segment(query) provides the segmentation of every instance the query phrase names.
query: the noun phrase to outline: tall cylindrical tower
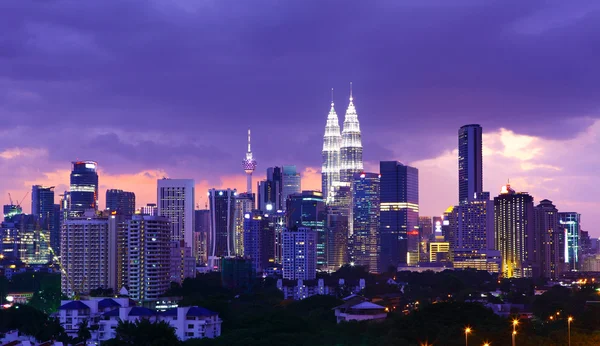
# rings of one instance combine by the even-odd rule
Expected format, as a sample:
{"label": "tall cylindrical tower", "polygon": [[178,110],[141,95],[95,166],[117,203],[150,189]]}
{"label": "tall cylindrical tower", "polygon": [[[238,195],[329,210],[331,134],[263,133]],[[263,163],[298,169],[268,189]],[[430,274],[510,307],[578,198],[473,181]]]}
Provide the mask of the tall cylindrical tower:
{"label": "tall cylindrical tower", "polygon": [[252,172],[256,169],[257,163],[253,158],[253,155],[251,151],[251,132],[248,128],[248,150],[246,154],[246,158],[242,162],[243,168],[247,176],[247,193],[252,193]]}

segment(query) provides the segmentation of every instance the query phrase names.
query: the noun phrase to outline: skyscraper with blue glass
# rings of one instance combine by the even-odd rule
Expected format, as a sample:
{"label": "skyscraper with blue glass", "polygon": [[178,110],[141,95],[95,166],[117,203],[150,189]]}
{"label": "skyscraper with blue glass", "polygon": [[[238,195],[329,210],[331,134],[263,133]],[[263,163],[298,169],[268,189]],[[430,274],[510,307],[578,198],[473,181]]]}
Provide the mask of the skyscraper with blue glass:
{"label": "skyscraper with blue glass", "polygon": [[463,125],[459,130],[458,147],[459,204],[464,204],[476,198],[477,194],[482,193],[483,189],[482,180],[483,182],[482,157],[482,129],[480,125],[476,124]]}
{"label": "skyscraper with blue glass", "polygon": [[350,253],[351,261],[358,265],[363,266],[371,272],[377,272],[377,263],[379,252],[379,242],[378,242],[380,210],[380,175],[377,173],[359,173],[354,175],[352,188],[353,198],[353,233],[351,239],[351,246]]}
{"label": "skyscraper with blue glass", "polygon": [[97,163],[93,161],[76,161],[72,163],[72,171],[70,175],[70,210],[69,214],[72,216],[81,216],[88,209],[98,209],[98,184]]}
{"label": "skyscraper with blue glass", "polygon": [[408,235],[418,231],[419,204],[418,179],[418,168],[408,166],[396,161],[381,161],[380,166],[380,215],[379,238],[380,247],[379,266],[379,272],[384,272],[391,266],[395,267],[400,263],[408,263],[408,253],[414,249],[408,249]]}
{"label": "skyscraper with blue glass", "polygon": [[563,228],[564,232],[564,251],[565,269],[569,271],[574,271],[579,270],[580,240],[580,221],[581,215],[575,212],[559,212],[558,215],[559,223],[559,227]]}
{"label": "skyscraper with blue glass", "polygon": [[326,229],[325,225],[326,221],[327,213],[325,202],[322,193],[318,191],[302,191],[302,194],[293,194],[287,201],[286,211],[287,215],[287,228],[290,230],[295,230],[299,228],[309,228],[315,231],[317,235],[316,255],[317,261],[317,265],[321,268],[327,267],[327,255],[326,251],[327,241]]}

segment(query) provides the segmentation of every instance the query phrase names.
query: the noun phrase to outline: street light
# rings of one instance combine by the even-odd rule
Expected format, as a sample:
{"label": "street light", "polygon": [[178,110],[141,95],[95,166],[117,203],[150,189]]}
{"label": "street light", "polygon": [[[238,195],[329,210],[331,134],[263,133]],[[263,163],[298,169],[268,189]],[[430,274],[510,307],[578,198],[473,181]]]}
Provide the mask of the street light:
{"label": "street light", "polygon": [[571,322],[573,321],[573,317],[569,316],[568,319],[568,345],[571,346],[571,336],[570,329],[571,331],[570,325],[571,327]]}
{"label": "street light", "polygon": [[468,334],[472,331],[470,327],[466,327],[465,330],[465,346],[468,346]]}
{"label": "street light", "polygon": [[512,346],[515,346],[516,344],[516,339],[515,341],[516,335],[516,326],[518,325],[519,321],[516,319],[515,318],[512,322],[513,329],[512,334]]}
{"label": "street light", "polygon": [[482,345],[484,346],[490,346],[490,343],[487,343],[487,342]]}

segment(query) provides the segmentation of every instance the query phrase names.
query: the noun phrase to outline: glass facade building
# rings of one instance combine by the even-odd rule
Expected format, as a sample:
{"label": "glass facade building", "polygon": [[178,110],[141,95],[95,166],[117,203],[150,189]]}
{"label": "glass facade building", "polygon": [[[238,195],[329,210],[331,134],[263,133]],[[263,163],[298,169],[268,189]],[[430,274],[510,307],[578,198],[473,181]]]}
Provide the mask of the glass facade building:
{"label": "glass facade building", "polygon": [[76,161],[72,163],[72,170],[70,176],[70,216],[82,216],[86,209],[98,210],[98,184],[97,163],[93,161]]}
{"label": "glass facade building", "polygon": [[458,134],[458,158],[459,192],[459,204],[464,204],[473,199],[479,193],[483,192],[482,157],[482,129],[480,125],[476,124],[471,124],[460,127]]}
{"label": "glass facade building", "polygon": [[48,232],[50,238],[48,243],[57,256],[60,254],[60,210],[54,202],[55,197],[54,192],[54,187],[47,187],[39,185],[32,185],[32,214],[37,220],[42,229],[43,230]]}
{"label": "glass facade building", "polygon": [[135,193],[116,189],[108,189],[106,192],[106,209],[110,211],[116,211],[118,214],[123,215],[129,218],[135,213]]}
{"label": "glass facade building", "polygon": [[[534,217],[535,245],[534,252],[536,266],[539,270],[539,276],[544,278],[557,279],[564,270],[565,266],[564,230],[560,227],[558,211],[550,200],[544,199],[534,209]],[[533,276],[538,276],[535,272]]]}
{"label": "glass facade building", "polygon": [[287,199],[291,195],[297,193],[301,193],[301,177],[300,173],[298,173],[295,165],[283,165],[282,168],[282,207],[285,208]]}
{"label": "glass facade building", "polygon": [[220,190],[212,189],[209,192],[210,230],[208,256],[209,268],[219,267],[219,260],[223,257],[233,257],[235,253],[235,221],[236,199],[237,193],[235,189]]}
{"label": "glass facade building", "polygon": [[287,212],[288,216],[287,225],[288,229],[293,230],[300,228],[309,228],[315,231],[317,235],[316,253],[317,265],[321,268],[327,267],[326,242],[327,244],[325,225],[327,214],[325,203],[322,192],[316,191],[304,191],[300,194],[293,194],[287,201]]}
{"label": "glass facade building", "polygon": [[380,215],[379,238],[380,249],[379,264],[379,272],[386,272],[391,265],[395,268],[401,263],[405,264],[409,262],[408,257],[409,252],[419,251],[416,249],[408,249],[408,232],[418,231],[419,203],[419,194],[418,169],[408,166],[396,161],[381,161],[380,166]]}
{"label": "glass facade building", "polygon": [[580,242],[580,214],[573,212],[558,212],[559,220],[559,224],[564,232],[564,249],[565,255],[564,259],[567,270],[572,271],[579,270]]}
{"label": "glass facade building", "polygon": [[353,199],[353,233],[351,239],[351,261],[357,265],[364,266],[369,272],[377,272],[377,263],[379,252],[379,243],[378,243],[380,211],[380,175],[377,173],[355,173],[352,187]]}

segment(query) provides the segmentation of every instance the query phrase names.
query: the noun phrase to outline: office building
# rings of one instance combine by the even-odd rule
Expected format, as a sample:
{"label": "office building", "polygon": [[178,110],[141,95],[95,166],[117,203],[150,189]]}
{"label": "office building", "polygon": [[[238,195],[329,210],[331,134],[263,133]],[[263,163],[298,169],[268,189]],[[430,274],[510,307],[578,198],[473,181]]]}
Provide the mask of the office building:
{"label": "office building", "polygon": [[379,242],[380,196],[380,175],[377,173],[359,173],[354,175],[352,190],[353,196],[353,233],[351,237],[351,261],[358,265],[365,267],[369,272],[377,272],[377,265],[379,250]]}
{"label": "office building", "polygon": [[291,195],[287,202],[286,212],[288,216],[287,223],[287,228],[291,230],[296,229],[301,227],[306,228],[310,228],[316,232],[317,236],[317,248],[316,253],[318,269],[326,269],[327,265],[327,256],[326,251],[327,237],[325,227],[327,212],[322,192],[316,191],[304,191],[300,194],[295,194]]}
{"label": "office building", "polygon": [[154,203],[147,203],[147,205],[146,206],[142,206],[139,211],[141,213],[139,214],[145,215],[158,216],[158,208],[156,204]]}
{"label": "office building", "polygon": [[258,209],[266,213],[268,213],[284,209],[283,203],[286,201],[282,199],[282,190],[283,186],[282,177],[282,171],[280,167],[269,167],[267,170],[267,179],[259,183],[258,190]]}
{"label": "office building", "polygon": [[158,298],[170,288],[170,243],[171,229],[167,217],[143,215],[134,215],[128,222],[128,242],[127,246],[129,250],[128,256],[127,287],[130,298],[137,301],[154,300]]}
{"label": "office building", "polygon": [[19,215],[23,213],[22,207],[19,205],[9,204],[11,205],[5,205],[3,206],[3,210],[4,220],[7,220],[11,218],[16,215]]}
{"label": "office building", "polygon": [[408,248],[408,232],[418,230],[419,202],[418,183],[418,169],[395,161],[381,161],[380,166],[380,212],[379,241],[380,246],[379,267],[379,272],[385,272],[391,265],[395,268],[401,263],[407,263],[409,259],[409,252],[418,252],[418,248]]}
{"label": "office building", "polygon": [[295,165],[283,165],[282,168],[282,187],[281,192],[282,208],[285,208],[286,204],[286,201],[291,194],[301,193],[301,177],[300,173],[298,173]]}
{"label": "office building", "polygon": [[450,215],[450,228],[448,236],[448,240],[453,250],[461,250],[465,249],[478,250],[495,249],[494,226],[494,211],[493,202],[490,201],[489,192],[479,193],[479,194],[473,198],[464,203],[454,207]]}
{"label": "office building", "polygon": [[342,138],[340,150],[340,182],[352,183],[354,174],[363,172],[363,160],[362,156],[363,152],[360,127],[356,110],[353,101],[352,86],[351,84],[349,105],[346,111],[345,118],[343,123]]}
{"label": "office building", "polygon": [[91,209],[98,210],[98,177],[97,170],[98,164],[93,161],[74,161],[72,164],[72,170],[70,176],[70,189],[69,193],[70,197],[70,216],[81,216],[86,210]]}
{"label": "office building", "polygon": [[267,219],[269,223],[269,227],[274,230],[274,259],[276,265],[281,265],[283,258],[283,240],[282,236],[283,232],[286,228],[286,213],[283,211],[276,211],[278,212],[268,214],[268,218]]}
{"label": "office building", "polygon": [[135,212],[135,193],[116,189],[108,189],[106,192],[106,209],[110,211],[115,211],[119,214],[124,215],[129,219]]}
{"label": "office building", "polygon": [[247,183],[246,192],[250,195],[252,192],[252,175],[254,170],[256,169],[257,163],[253,158],[253,155],[251,149],[251,132],[248,128],[248,135],[247,152],[245,158],[242,162],[242,166],[247,176]]}
{"label": "office building", "polygon": [[497,274],[501,273],[502,263],[500,253],[498,250],[470,250],[454,250],[452,255],[453,259],[453,265],[455,270],[463,269],[479,270],[486,271],[493,274]]}
{"label": "office building", "polygon": [[433,221],[432,217],[428,216],[419,216],[419,228],[420,236],[421,240],[428,240],[434,234],[433,227]]}
{"label": "office building", "polygon": [[294,280],[300,279],[305,280],[312,280],[316,278],[317,253],[317,232],[312,229],[303,227],[283,231],[283,279]]}
{"label": "office building", "polygon": [[428,250],[429,258],[429,263],[445,262],[450,261],[450,243],[441,241],[433,241],[429,243],[429,252]]}
{"label": "office building", "polygon": [[500,195],[494,198],[494,216],[496,249],[499,250],[502,258],[502,273],[504,278],[519,278],[536,276],[533,269],[534,259],[533,251],[534,239],[534,214],[533,197],[525,192],[516,192],[508,184],[502,187]]}
{"label": "office building", "polygon": [[39,185],[33,185],[31,194],[32,198],[32,214],[38,221],[43,231],[47,231],[49,235],[49,244],[55,254],[60,256],[60,211],[57,212],[54,202],[54,187],[47,187]]}
{"label": "office building", "polygon": [[96,215],[94,209],[90,209],[79,217],[69,218],[63,222],[61,236],[61,247],[62,251],[61,260],[63,272],[61,279],[61,287],[62,293],[69,297],[78,294],[88,294],[91,290],[99,288],[109,289],[114,287],[110,287],[110,278],[116,277],[117,265],[111,266],[111,254],[116,254],[116,250],[110,247],[116,247],[117,239],[112,239],[110,230],[108,217]]}
{"label": "office building", "polygon": [[157,181],[157,215],[166,217],[171,226],[171,240],[178,242],[182,240],[185,241],[185,246],[195,249],[194,216],[195,188],[195,184],[193,179],[170,179],[164,178]]}
{"label": "office building", "polygon": [[17,214],[7,219],[0,224],[0,253],[4,258],[16,261],[21,261],[28,265],[39,264],[46,264],[51,258],[51,254],[48,241],[49,237],[49,230],[42,229],[39,225],[37,218],[33,215],[21,214]]}
{"label": "office building", "polygon": [[559,212],[558,215],[560,227],[564,230],[564,237],[565,255],[564,259],[565,263],[565,270],[571,271],[575,271],[579,270],[580,262],[579,258],[580,256],[580,223],[581,215],[575,212]]}
{"label": "office building", "polygon": [[234,256],[243,256],[244,252],[244,231],[245,215],[252,212],[254,209],[255,202],[254,198],[254,194],[242,193],[237,194],[235,201],[235,225]]}
{"label": "office building", "polygon": [[340,149],[342,141],[338,117],[334,107],[333,96],[333,88],[332,90],[332,98],[331,107],[327,119],[323,141],[322,158],[322,169],[321,173],[322,179],[322,190],[324,199],[328,202],[330,201],[329,192],[334,182],[340,182]]}
{"label": "office building", "polygon": [[461,127],[458,132],[458,158],[459,192],[459,205],[474,199],[476,195],[483,192],[482,148],[482,129],[480,125],[474,124],[470,124]]}
{"label": "office building", "polygon": [[560,227],[558,211],[550,200],[544,199],[534,208],[534,230],[535,234],[534,251],[534,261],[539,268],[541,277],[555,280],[559,278],[561,273],[565,270],[564,260],[565,254],[564,239],[564,230]]}
{"label": "office building", "polygon": [[275,262],[275,230],[270,220],[271,215],[262,213],[259,209],[244,214],[244,247],[243,256],[252,260],[252,263],[255,273],[264,273],[269,266],[273,266]]}
{"label": "office building", "polygon": [[203,209],[201,210],[195,210],[195,223],[196,241],[198,258],[199,262],[204,263],[208,263],[208,249],[210,230],[210,209]]}
{"label": "office building", "polygon": [[235,217],[236,201],[237,191],[231,189],[221,190],[211,189],[209,192],[209,203],[211,231],[209,238],[208,261],[210,268],[220,268],[219,261],[222,257],[233,257],[235,253]]}
{"label": "office building", "polygon": [[179,241],[170,241],[170,267],[169,271],[170,277],[170,282],[175,282],[181,285],[186,278],[196,278],[196,261],[191,247],[187,246],[183,240]]}
{"label": "office building", "polygon": [[350,263],[348,251],[350,235],[349,234],[349,222],[347,212],[345,208],[329,207],[328,210],[326,222],[326,234],[327,238],[326,242],[327,266],[327,270],[331,272],[337,271],[339,269],[345,264]]}

